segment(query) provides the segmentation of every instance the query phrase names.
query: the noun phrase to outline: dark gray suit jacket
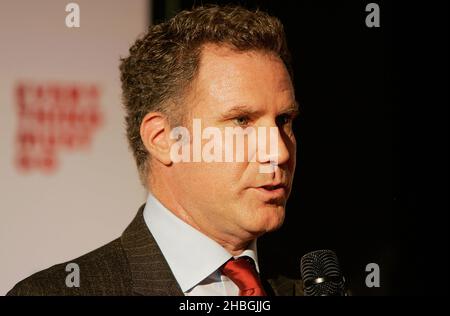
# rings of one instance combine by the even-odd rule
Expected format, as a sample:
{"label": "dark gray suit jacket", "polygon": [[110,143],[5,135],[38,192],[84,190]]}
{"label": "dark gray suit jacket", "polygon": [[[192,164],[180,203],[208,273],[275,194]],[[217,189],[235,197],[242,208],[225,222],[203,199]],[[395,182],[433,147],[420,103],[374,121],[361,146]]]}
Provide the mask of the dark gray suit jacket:
{"label": "dark gray suit jacket", "polygon": [[[180,296],[184,295],[179,286],[155,240],[148,229],[143,217],[144,204],[134,219],[121,236],[108,244],[74,260],[53,266],[35,274],[19,282],[7,295],[50,295],[54,296],[69,295],[92,295],[129,296],[136,295],[159,296]],[[264,287],[269,295],[280,295],[285,296],[302,295],[303,293],[300,281],[280,276],[272,279],[262,279]],[[66,287],[66,278],[70,273],[65,271],[67,263],[77,263],[80,269],[80,287]]]}

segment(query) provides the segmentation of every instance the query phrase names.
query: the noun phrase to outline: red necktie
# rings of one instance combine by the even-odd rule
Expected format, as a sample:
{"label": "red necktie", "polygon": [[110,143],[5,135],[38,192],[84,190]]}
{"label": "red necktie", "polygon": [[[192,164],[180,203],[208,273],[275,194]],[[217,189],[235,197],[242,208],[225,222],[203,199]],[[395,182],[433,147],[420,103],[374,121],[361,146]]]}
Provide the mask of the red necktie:
{"label": "red necktie", "polygon": [[267,296],[262,286],[252,258],[244,256],[236,259],[231,259],[224,264],[220,269],[223,275],[224,275],[231,279],[240,289],[239,296]]}

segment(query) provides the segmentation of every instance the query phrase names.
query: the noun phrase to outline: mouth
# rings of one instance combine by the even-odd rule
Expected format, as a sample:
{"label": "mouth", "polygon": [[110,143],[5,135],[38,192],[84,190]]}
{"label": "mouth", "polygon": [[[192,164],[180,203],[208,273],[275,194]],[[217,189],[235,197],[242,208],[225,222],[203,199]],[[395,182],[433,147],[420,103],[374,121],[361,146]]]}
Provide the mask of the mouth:
{"label": "mouth", "polygon": [[276,184],[274,185],[266,185],[254,188],[255,190],[261,198],[265,201],[271,200],[286,199],[288,190],[287,191],[287,186],[286,186],[282,184]]}

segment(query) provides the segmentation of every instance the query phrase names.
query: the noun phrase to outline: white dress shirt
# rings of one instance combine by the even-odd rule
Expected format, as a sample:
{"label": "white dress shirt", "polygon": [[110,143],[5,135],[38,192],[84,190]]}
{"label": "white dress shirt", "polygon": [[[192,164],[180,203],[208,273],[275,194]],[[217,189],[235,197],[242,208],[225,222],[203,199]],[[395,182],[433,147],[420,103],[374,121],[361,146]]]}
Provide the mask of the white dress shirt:
{"label": "white dress shirt", "polygon": [[[239,288],[227,277],[221,274],[219,268],[233,256],[229,253],[219,244],[177,217],[150,193],[143,213],[144,219],[150,231],[162,252],[170,268],[182,290],[186,296],[237,296],[239,293]],[[259,271],[256,244],[256,238],[243,253],[234,257],[249,256],[254,260],[258,273]]]}

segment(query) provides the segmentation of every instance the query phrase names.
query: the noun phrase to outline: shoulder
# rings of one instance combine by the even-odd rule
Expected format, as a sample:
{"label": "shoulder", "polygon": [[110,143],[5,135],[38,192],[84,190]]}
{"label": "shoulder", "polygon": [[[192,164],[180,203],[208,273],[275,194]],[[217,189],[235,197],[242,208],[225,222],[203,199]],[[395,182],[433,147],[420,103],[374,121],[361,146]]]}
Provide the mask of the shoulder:
{"label": "shoulder", "polygon": [[[34,274],[18,283],[14,287],[7,295],[11,296],[16,295],[33,295],[37,296],[48,295],[125,295],[130,292],[131,282],[131,277],[126,257],[123,250],[120,239],[116,239],[108,244],[78,258],[71,260],[67,262],[55,265],[47,269]],[[77,271],[79,271],[79,284],[75,279]]]}

